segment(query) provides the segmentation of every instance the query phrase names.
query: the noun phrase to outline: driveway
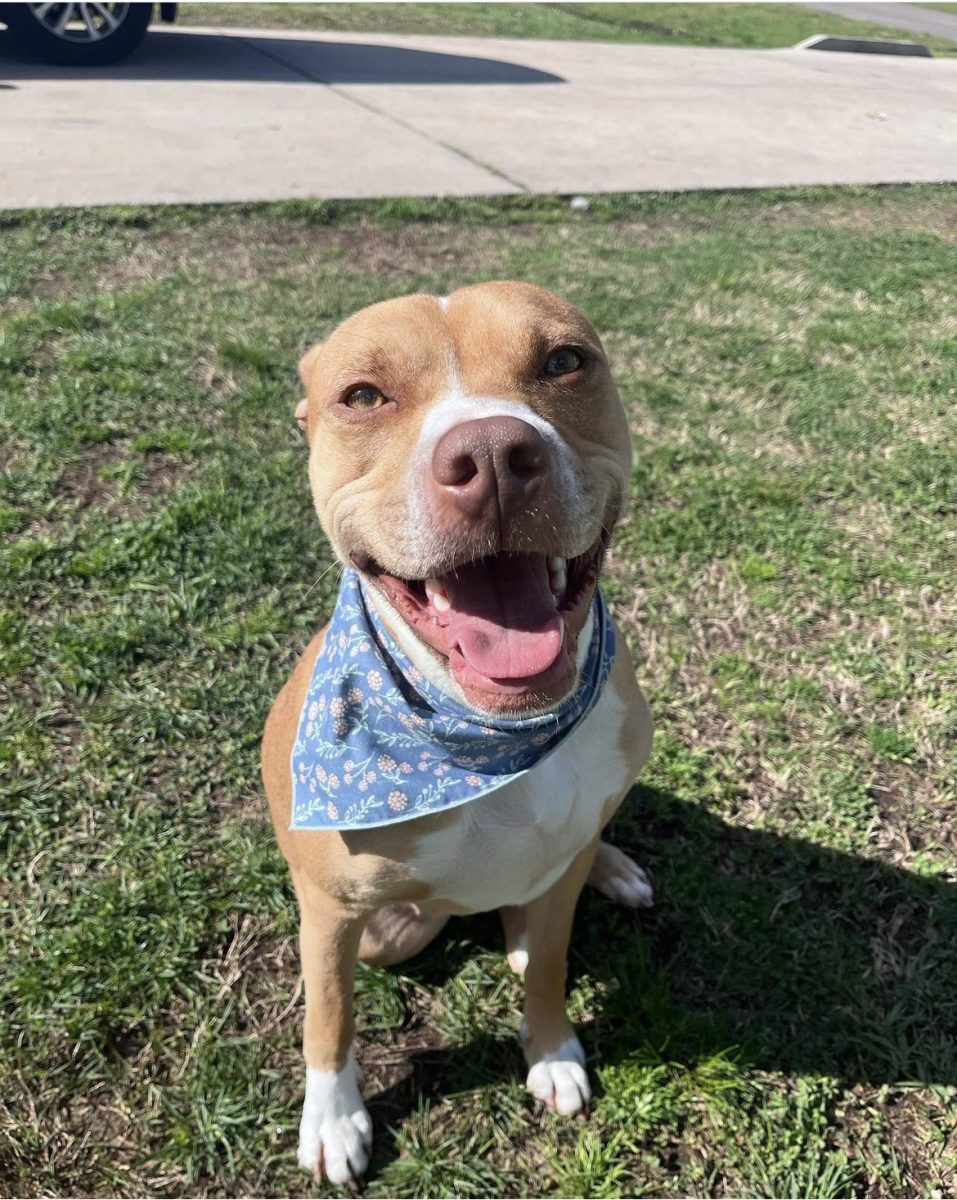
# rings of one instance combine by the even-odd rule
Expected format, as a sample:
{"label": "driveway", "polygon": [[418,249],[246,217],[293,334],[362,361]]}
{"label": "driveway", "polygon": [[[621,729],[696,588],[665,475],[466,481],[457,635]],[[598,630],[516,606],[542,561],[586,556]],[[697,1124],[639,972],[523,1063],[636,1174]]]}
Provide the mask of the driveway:
{"label": "driveway", "polygon": [[175,30],[152,32],[136,55],[118,67],[85,72],[18,61],[0,33],[0,207],[128,203],[236,201],[282,198],[690,189],[816,184],[957,180],[957,61],[785,50],[753,51],[471,38]]}

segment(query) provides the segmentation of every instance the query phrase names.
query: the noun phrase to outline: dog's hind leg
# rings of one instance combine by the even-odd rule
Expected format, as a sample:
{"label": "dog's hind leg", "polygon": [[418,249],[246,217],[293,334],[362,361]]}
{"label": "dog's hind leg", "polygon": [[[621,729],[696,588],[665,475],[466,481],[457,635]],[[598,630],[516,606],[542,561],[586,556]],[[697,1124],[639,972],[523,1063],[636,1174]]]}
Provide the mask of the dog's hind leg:
{"label": "dog's hind leg", "polygon": [[528,952],[526,918],[524,906],[509,906],[499,909],[499,914],[502,921],[505,937],[507,961],[513,972],[523,978],[528,962]]}
{"label": "dog's hind leg", "polygon": [[600,842],[587,882],[608,898],[627,907],[637,908],[653,906],[654,899],[652,884],[644,870],[622,851],[608,842]]}
{"label": "dog's hind leg", "polygon": [[383,966],[394,965],[412,957],[424,948],[438,933],[448,921],[448,915],[424,912],[412,903],[397,903],[378,910],[368,922],[363,932],[359,947],[359,958],[369,964]]}

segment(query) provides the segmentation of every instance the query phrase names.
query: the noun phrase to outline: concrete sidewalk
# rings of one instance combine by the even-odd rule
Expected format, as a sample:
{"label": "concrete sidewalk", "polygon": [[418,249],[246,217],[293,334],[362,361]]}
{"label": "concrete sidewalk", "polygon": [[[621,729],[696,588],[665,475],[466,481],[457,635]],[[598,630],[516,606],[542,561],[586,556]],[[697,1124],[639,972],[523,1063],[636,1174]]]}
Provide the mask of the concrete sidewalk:
{"label": "concrete sidewalk", "polygon": [[0,206],[228,201],[310,196],[459,195],[536,191],[578,192],[957,180],[957,61],[785,50],[746,51],[612,44],[463,38],[171,30],[151,32],[141,50],[125,64],[92,72],[37,66],[16,60],[0,34],[0,162]]}

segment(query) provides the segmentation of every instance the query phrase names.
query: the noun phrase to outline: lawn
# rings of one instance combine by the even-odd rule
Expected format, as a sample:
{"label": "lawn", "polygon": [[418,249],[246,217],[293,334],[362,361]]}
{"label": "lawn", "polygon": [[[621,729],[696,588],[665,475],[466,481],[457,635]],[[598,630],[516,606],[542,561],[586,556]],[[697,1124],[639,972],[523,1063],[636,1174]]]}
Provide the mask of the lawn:
{"label": "lawn", "polygon": [[654,757],[611,831],[654,875],[658,906],[635,915],[588,893],[576,917],[570,995],[597,1089],[590,1121],[573,1123],[540,1112],[526,1099],[516,1033],[521,987],[505,966],[497,918],[457,919],[425,955],[399,969],[360,971],[361,1054],[377,1137],[369,1196],[948,1196],[957,1192],[957,738],[957,454],[956,187],[597,198],[584,214],[553,198],[0,214],[1,580],[3,942],[0,957],[0,1191],[14,1195],[303,1195],[312,1187],[295,1166],[301,1008],[292,892],[268,825],[258,777],[258,739],[271,698],[332,603],[336,580],[307,495],[305,453],[293,421],[298,353],[358,306],[389,296],[507,275],[538,281],[580,304],[603,335],[630,417],[637,451],[632,504],[610,556],[605,589],[634,651],[658,721]]}
{"label": "lawn", "polygon": [[[814,11],[789,3],[368,3],[358,3],[181,4],[177,20],[182,25],[276,28],[361,32],[546,38],[739,48],[785,48],[818,33],[914,40],[912,35],[900,29]],[[918,39],[944,55],[957,53],[957,41],[923,36]]]}

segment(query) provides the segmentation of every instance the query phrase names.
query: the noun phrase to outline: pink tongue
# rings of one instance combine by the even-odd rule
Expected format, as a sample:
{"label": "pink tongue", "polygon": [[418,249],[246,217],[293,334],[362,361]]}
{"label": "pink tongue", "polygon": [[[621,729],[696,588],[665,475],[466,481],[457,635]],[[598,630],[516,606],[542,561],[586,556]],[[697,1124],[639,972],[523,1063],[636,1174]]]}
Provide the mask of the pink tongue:
{"label": "pink tongue", "polygon": [[556,611],[550,589],[545,556],[499,554],[459,568],[442,579],[451,606],[448,625],[451,645],[457,645],[469,666],[486,677],[499,680],[524,679],[544,672],[555,662],[561,649],[563,621]]}

